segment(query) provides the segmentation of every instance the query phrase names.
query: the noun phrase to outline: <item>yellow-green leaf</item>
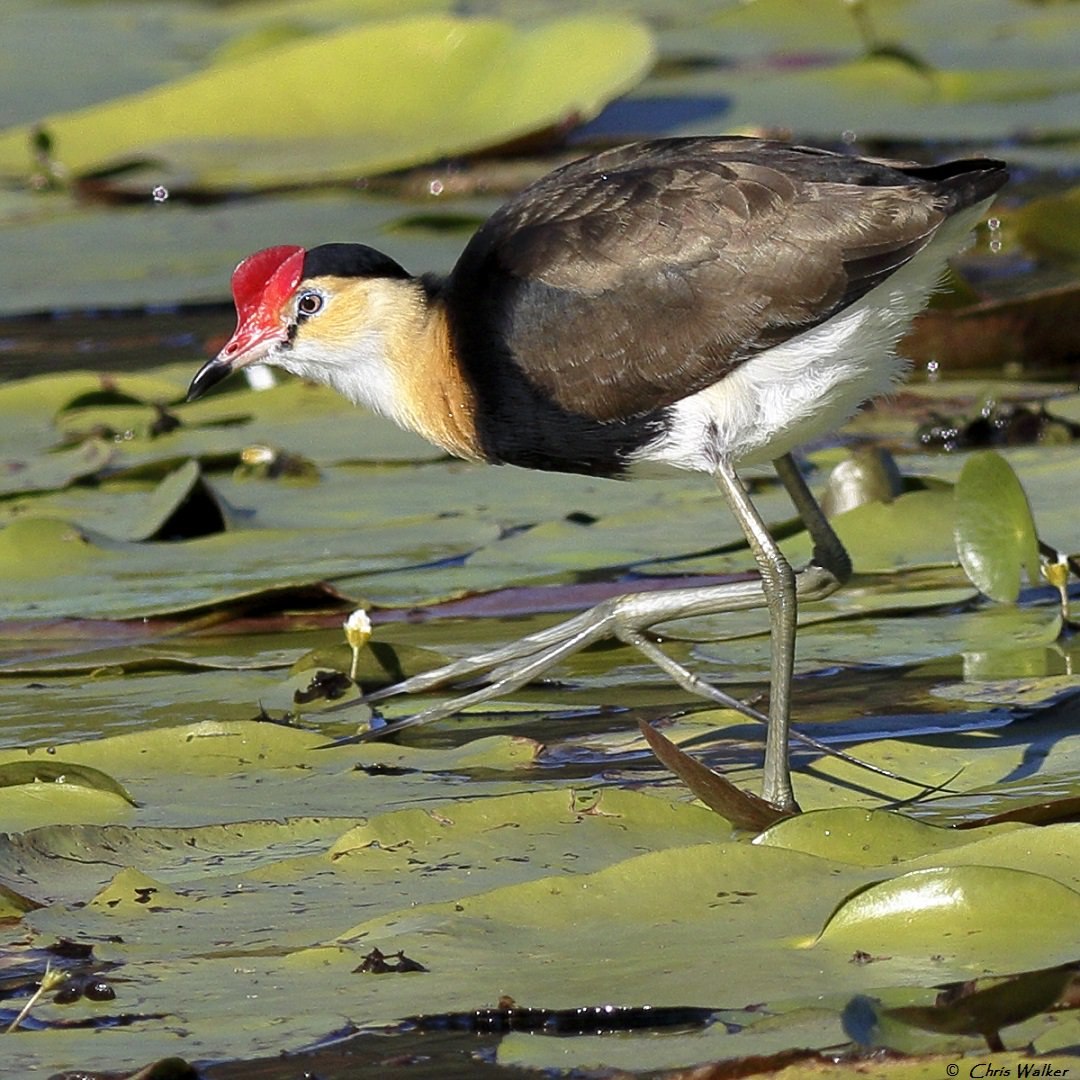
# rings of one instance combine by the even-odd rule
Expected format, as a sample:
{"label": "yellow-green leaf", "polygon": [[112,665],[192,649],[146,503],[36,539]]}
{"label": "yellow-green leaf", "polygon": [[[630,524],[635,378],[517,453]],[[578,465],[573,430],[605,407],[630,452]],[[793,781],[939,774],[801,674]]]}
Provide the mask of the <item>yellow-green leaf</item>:
{"label": "yellow-green leaf", "polygon": [[[954,865],[915,870],[856,891],[842,902],[826,922],[818,943],[834,948],[888,956],[903,955],[931,970],[945,958],[960,960],[977,956],[985,965],[1006,964],[1021,957],[1042,954],[1047,962],[1057,958],[1069,925],[1080,917],[1080,893],[1042,874],[1000,866],[980,865]],[[1025,912],[1022,920],[1016,919],[1017,912]]]}
{"label": "yellow-green leaf", "polygon": [[18,786],[29,784],[67,784],[107,793],[117,796],[133,806],[137,805],[130,793],[114,779],[97,768],[85,765],[51,759],[47,761],[35,759],[22,761],[10,761],[0,764],[0,787]]}
{"label": "yellow-green leaf", "polygon": [[[100,105],[42,119],[58,163],[75,175],[122,161],[151,161],[157,183],[174,176],[201,185],[227,188],[355,177],[489,146],[566,120],[590,118],[611,98],[632,88],[652,65],[653,49],[650,33],[636,21],[611,17],[573,17],[522,30],[505,21],[433,15],[364,25],[310,37]],[[31,167],[30,128],[23,125],[0,134],[0,170],[17,175]]]}
{"label": "yellow-green leaf", "polygon": [[1040,255],[1075,260],[1080,259],[1080,184],[1060,194],[1049,195],[1031,202],[1016,212],[1013,221],[1019,236],[1025,245]]}
{"label": "yellow-green leaf", "polygon": [[994,451],[986,451],[973,455],[965,464],[955,490],[956,519],[954,536],[960,560],[972,583],[993,600],[1014,602],[1019,594],[1021,567],[1026,570],[1029,581],[1034,584],[1039,582],[1038,542],[1031,510],[1025,493],[1015,472],[1006,460]]}

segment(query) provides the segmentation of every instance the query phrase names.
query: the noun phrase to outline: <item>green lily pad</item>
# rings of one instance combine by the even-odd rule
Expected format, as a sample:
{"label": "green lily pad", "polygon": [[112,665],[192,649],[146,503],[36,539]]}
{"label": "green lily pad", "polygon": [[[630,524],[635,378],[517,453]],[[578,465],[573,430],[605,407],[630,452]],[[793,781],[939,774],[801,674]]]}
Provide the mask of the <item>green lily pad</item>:
{"label": "green lily pad", "polygon": [[[723,112],[723,122],[732,129],[750,125],[789,126],[812,137],[827,138],[844,128],[864,138],[886,134],[922,140],[933,134],[946,138],[1000,138],[1003,132],[1019,132],[1032,123],[1071,130],[1080,89],[1080,76],[1066,68],[935,69],[916,66],[895,55],[878,54],[827,65],[800,65],[781,71],[741,67],[720,74],[710,73],[707,84],[712,95],[729,97],[733,106]],[[702,91],[700,78],[683,80],[684,89]],[[689,133],[689,125],[678,133]]]}
{"label": "green lily pad", "polygon": [[955,491],[956,509],[955,542],[962,565],[973,583],[986,595],[998,601],[1013,602],[1019,594],[1021,570],[1025,570],[1030,584],[1040,583],[1038,541],[1030,506],[1016,473],[1004,458],[991,450],[970,456],[964,466]]}
{"label": "green lily pad", "polygon": [[[182,1018],[184,1053],[208,1053],[210,1042],[252,1056],[281,1043],[275,1025],[237,1024],[238,1017],[289,1016],[290,1039],[313,1041],[334,1001],[349,1000],[348,1018],[370,1025],[416,1014],[418,990],[426,1013],[483,1006],[501,991],[536,1006],[566,1007],[610,999],[614,979],[633,1004],[646,977],[648,1004],[731,1006],[743,1053],[769,1052],[792,1044],[836,1045],[843,1000],[919,974],[920,985],[966,977],[989,962],[987,950],[925,964],[902,935],[897,961],[851,964],[856,946],[803,948],[846,897],[872,883],[899,857],[905,881],[923,866],[939,874],[991,869],[1038,881],[1045,897],[1034,935],[1010,933],[1026,963],[995,968],[1001,973],[1038,962],[1063,940],[1053,920],[1069,913],[1054,888],[1072,897],[1074,826],[1001,826],[991,832],[949,833],[884,814],[810,814],[775,828],[771,843],[732,843],[722,818],[665,791],[649,793],[544,778],[535,743],[501,737],[439,748],[372,744],[323,749],[321,734],[267,723],[207,722],[143,729],[48,750],[2,752],[0,761],[54,761],[107,769],[140,799],[122,824],[53,824],[0,838],[0,882],[17,893],[54,899],[20,918],[37,940],[63,935],[113,940],[107,954],[148,993],[145,1007]],[[176,696],[178,710],[199,713],[208,706],[159,677],[95,680],[103,704],[120,689],[132,706]],[[771,1025],[741,1013],[716,985],[717,954],[754,973],[753,1000],[770,1002]],[[416,979],[361,979],[354,971],[373,947],[408,954],[430,970]],[[977,941],[998,948],[1003,926],[1030,897],[995,878],[985,900],[1002,908]],[[179,1051],[176,1034],[159,1025],[137,1048],[144,1057]],[[656,1062],[685,1062],[692,1047],[679,1036]],[[210,699],[245,693],[221,680],[203,693]],[[240,992],[254,978],[269,988],[254,1000]],[[891,1006],[924,1000],[910,993],[888,999]],[[85,697],[72,703],[78,714],[98,706]],[[799,1011],[807,995],[817,1003],[813,1016]],[[31,1058],[50,1053],[38,1043]],[[824,978],[833,997],[820,997]]]}
{"label": "green lily pad", "polygon": [[135,869],[127,868],[118,873],[103,889],[88,901],[89,907],[103,913],[123,918],[171,915],[178,910],[192,906],[193,900],[176,892],[162,883]]}
{"label": "green lily pad", "polygon": [[171,539],[180,536],[187,538],[219,531],[225,526],[221,505],[215,500],[211,490],[203,481],[197,461],[189,461],[165,478],[148,496],[138,515],[128,524],[117,529],[115,522],[109,532],[119,538],[138,541],[154,538]]}
{"label": "green lily pad", "polygon": [[97,474],[113,460],[116,451],[109,444],[100,439],[92,438],[71,449],[44,456],[37,456],[30,460],[0,460],[0,495],[44,491],[65,487],[76,479]]}
{"label": "green lily pad", "polygon": [[[247,599],[251,604],[288,586],[310,585],[363,570],[368,573],[462,555],[496,535],[493,527],[461,519],[441,519],[437,536],[425,535],[420,522],[399,522],[384,529],[339,527],[319,530],[318,545],[301,529],[242,529],[190,539],[179,548],[174,544],[142,544],[94,536],[63,521],[25,517],[0,529],[0,569],[11,581],[0,610],[8,617],[15,613],[36,616],[136,617],[186,611],[210,610]],[[325,595],[331,607],[355,607],[359,597]]]}
{"label": "green lily pad", "polygon": [[132,820],[132,810],[129,802],[106,790],[78,784],[38,783],[27,783],[0,788],[0,812],[7,828],[18,831],[66,822],[77,821],[84,825],[105,825]]}
{"label": "green lily pad", "polygon": [[[969,589],[913,591],[906,607],[900,594],[879,588],[851,588],[820,604],[806,604],[800,611],[797,660],[802,670],[814,670],[839,661],[900,664],[959,654],[984,657],[984,678],[1018,677],[1027,674],[1024,651],[1052,644],[1061,632],[1060,614],[1056,609],[1011,607],[957,610],[955,604],[971,597]],[[767,620],[760,612],[736,612],[678,622],[665,629],[666,637],[694,640],[696,656],[729,664],[767,661],[768,657]]]}
{"label": "green lily pad", "polygon": [[801,851],[837,861],[863,866],[880,866],[904,861],[931,851],[944,851],[968,843],[970,838],[954,830],[937,827],[889,811],[869,811],[852,807],[839,807],[805,813],[776,824],[755,838],[754,843]]}
{"label": "green lily pad", "polygon": [[[39,200],[2,226],[6,259],[0,267],[0,313],[79,308],[109,308],[183,302],[227,301],[229,272],[239,259],[276,238],[289,237],[308,242],[362,239],[371,242],[414,271],[449,271],[465,243],[459,232],[430,229],[422,233],[393,231],[393,223],[405,213],[417,211],[417,202],[331,191],[310,194],[302,199],[285,195],[223,205],[189,206],[175,200],[117,214],[86,207],[50,206],[47,213]],[[457,211],[484,218],[498,202],[489,197],[454,202]],[[437,195],[428,195],[422,204],[433,216],[443,211]],[[231,312],[221,311],[222,344],[232,325]],[[187,369],[188,379],[199,362],[195,347]]]}
{"label": "green lily pad", "polygon": [[1061,258],[1071,261],[1080,260],[1080,185],[1061,193],[1034,200],[1018,210],[1011,220],[1025,246],[1040,255]]}
{"label": "green lily pad", "polygon": [[65,572],[84,572],[108,556],[93,544],[88,536],[68,523],[48,518],[26,518],[12,523],[0,531],[0,561],[5,577],[30,581],[47,579],[51,593],[56,578]]}
{"label": "green lily pad", "polygon": [[42,905],[25,896],[5,886],[0,885],[0,919],[16,919]]}
{"label": "green lily pad", "polygon": [[[200,185],[233,188],[352,177],[384,171],[501,142],[575,117],[593,116],[608,99],[631,88],[651,66],[653,53],[649,32],[637,22],[611,17],[581,15],[523,30],[497,20],[433,15],[346,28],[265,51],[117,101],[43,119],[58,161],[73,174],[132,159],[151,161],[155,183],[182,176]],[[0,133],[0,170],[17,175],[26,172],[29,159],[29,130],[22,126]]]}
{"label": "green lily pad", "polygon": [[51,759],[47,761],[9,761],[0,765],[0,787],[7,787],[30,784],[44,784],[73,785],[116,795],[132,806],[137,805],[131,795],[118,783],[105,773],[95,768]]}
{"label": "green lily pad", "polygon": [[[880,573],[925,566],[945,565],[956,562],[956,551],[952,539],[954,512],[951,492],[939,490],[911,491],[888,503],[871,502],[836,515],[831,523],[850,554],[856,571],[860,573]],[[794,566],[802,565],[809,561],[812,546],[808,536],[803,533],[783,544],[782,549]]]}
{"label": "green lily pad", "polygon": [[[933,957],[966,958],[981,957],[984,962],[1005,967],[1023,955],[1040,954],[1052,961],[1058,953],[1066,926],[1080,916],[1080,892],[1041,874],[1001,866],[967,865],[915,870],[859,890],[842,902],[825,923],[816,941],[818,947],[905,958],[928,973],[934,964]],[[1011,913],[1026,912],[1019,922]]]}

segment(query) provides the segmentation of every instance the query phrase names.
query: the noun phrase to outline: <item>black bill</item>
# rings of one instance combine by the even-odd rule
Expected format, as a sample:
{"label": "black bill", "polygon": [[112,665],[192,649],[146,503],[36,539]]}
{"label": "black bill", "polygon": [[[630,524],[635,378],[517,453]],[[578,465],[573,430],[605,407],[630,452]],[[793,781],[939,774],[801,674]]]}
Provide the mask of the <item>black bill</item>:
{"label": "black bill", "polygon": [[230,362],[219,357],[215,357],[203,365],[196,374],[189,385],[186,400],[190,402],[204,395],[209,389],[223,380],[232,373],[233,367]]}

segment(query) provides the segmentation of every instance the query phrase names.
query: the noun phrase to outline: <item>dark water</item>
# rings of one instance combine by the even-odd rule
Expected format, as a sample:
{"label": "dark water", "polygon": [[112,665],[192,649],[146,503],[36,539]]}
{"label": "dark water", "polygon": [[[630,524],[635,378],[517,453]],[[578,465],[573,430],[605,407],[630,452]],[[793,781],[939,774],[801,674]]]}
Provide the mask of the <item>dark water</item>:
{"label": "dark water", "polygon": [[196,361],[215,352],[231,331],[235,318],[230,302],[155,310],[32,314],[0,319],[0,382],[37,375],[77,370],[108,372],[130,372],[173,362]]}

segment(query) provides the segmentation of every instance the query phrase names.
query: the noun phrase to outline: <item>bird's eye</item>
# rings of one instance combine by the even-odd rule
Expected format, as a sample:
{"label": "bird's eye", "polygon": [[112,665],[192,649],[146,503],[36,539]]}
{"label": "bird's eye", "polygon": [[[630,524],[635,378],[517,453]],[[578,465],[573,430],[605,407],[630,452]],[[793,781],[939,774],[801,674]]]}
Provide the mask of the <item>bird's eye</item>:
{"label": "bird's eye", "polygon": [[306,317],[314,315],[320,311],[323,305],[323,298],[319,293],[313,292],[304,292],[299,297],[297,303],[297,312],[299,316]]}

